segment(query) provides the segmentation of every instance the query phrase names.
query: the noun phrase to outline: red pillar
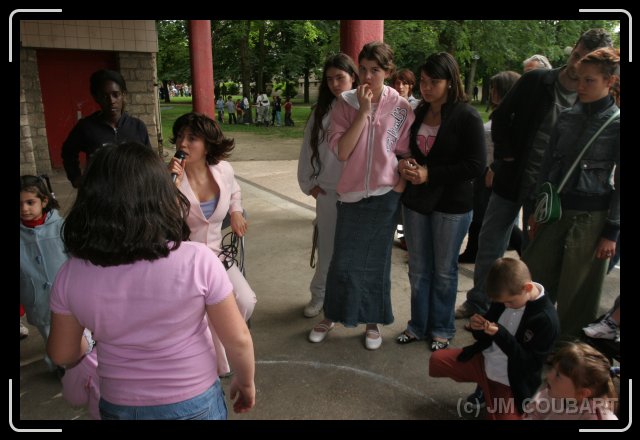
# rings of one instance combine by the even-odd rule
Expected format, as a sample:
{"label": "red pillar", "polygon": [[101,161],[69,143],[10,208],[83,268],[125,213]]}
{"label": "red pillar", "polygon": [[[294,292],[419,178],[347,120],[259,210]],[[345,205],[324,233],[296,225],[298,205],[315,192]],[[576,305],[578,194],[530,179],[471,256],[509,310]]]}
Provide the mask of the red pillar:
{"label": "red pillar", "polygon": [[340,50],[350,56],[357,63],[357,57],[365,43],[373,41],[383,41],[384,27],[384,20],[340,20]]}
{"label": "red pillar", "polygon": [[214,82],[213,75],[211,24],[209,20],[190,20],[188,28],[191,68],[193,83],[192,87],[193,105],[193,111],[202,113],[215,120]]}

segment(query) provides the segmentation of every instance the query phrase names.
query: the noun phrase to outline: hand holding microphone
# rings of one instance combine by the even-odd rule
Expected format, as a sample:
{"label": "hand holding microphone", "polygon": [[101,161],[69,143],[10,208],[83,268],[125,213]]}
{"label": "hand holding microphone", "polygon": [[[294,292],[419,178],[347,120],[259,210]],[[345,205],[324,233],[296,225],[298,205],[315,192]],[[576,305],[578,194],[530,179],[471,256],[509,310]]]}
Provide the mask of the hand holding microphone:
{"label": "hand holding microphone", "polygon": [[[184,162],[185,159],[187,155],[184,151],[180,150],[179,150],[175,153],[174,157],[178,162],[181,168],[183,166]],[[172,177],[172,181],[175,183],[178,176],[179,175],[175,172],[171,173]]]}

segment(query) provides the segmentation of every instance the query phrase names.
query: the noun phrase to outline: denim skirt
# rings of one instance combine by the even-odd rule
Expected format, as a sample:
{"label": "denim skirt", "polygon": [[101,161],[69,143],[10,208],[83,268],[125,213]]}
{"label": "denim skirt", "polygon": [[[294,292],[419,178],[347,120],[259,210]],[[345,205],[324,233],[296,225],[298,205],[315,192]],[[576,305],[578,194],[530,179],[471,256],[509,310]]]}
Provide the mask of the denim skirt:
{"label": "denim skirt", "polygon": [[153,406],[130,406],[113,404],[101,398],[99,404],[100,413],[102,420],[227,420],[227,409],[221,384],[218,378],[214,384],[204,392],[192,398],[176,403]]}
{"label": "denim skirt", "polygon": [[401,194],[394,191],[390,191],[383,195],[366,198],[354,203],[337,202],[337,219],[334,243],[334,250],[327,277],[324,305],[325,318],[341,323],[347,327],[354,327],[362,323],[391,324],[394,319],[392,311],[390,274],[393,237],[396,225],[396,216]]}

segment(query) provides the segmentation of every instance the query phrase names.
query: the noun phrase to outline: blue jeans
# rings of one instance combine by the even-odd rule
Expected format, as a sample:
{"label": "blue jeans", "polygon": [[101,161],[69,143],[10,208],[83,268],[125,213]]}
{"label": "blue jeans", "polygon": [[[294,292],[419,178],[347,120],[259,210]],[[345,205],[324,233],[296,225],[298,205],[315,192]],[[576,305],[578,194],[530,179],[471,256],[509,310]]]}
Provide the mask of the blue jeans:
{"label": "blue jeans", "polygon": [[436,212],[426,216],[403,206],[404,218],[404,228],[409,257],[409,276],[411,287],[411,319],[406,327],[409,333],[420,339],[430,336],[450,339],[455,335],[455,324],[454,311],[458,281],[458,257],[461,245],[472,219],[472,211],[462,214],[451,214]]}
{"label": "blue jeans", "polygon": [[192,398],[176,403],[153,406],[130,406],[113,404],[101,398],[99,402],[99,409],[102,420],[227,420],[227,409],[219,378],[215,383],[204,392]]}
{"label": "blue jeans", "polygon": [[491,267],[496,260],[502,257],[507,249],[513,226],[518,217],[521,207],[519,203],[508,200],[492,192],[483,221],[478,241],[478,251],[476,257],[474,272],[474,287],[468,291],[465,306],[474,312],[482,314],[486,313],[490,305],[490,301],[485,291],[485,281]]}

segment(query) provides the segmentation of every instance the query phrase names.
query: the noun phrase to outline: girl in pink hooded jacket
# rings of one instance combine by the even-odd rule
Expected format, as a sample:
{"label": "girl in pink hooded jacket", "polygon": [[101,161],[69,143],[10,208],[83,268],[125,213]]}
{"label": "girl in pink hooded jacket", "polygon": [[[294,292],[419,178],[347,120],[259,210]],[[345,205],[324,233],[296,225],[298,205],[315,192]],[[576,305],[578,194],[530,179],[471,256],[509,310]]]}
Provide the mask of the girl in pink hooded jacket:
{"label": "girl in pink hooded jacket", "polygon": [[333,256],[327,278],[324,305],[325,319],[315,326],[309,335],[310,342],[321,342],[338,321],[349,327],[354,327],[361,323],[366,323],[365,347],[374,350],[380,347],[382,341],[378,325],[393,323],[390,295],[390,260],[395,222],[400,196],[405,184],[397,173],[398,155],[409,155],[409,129],[414,119],[411,105],[393,89],[383,85],[394,69],[392,48],[383,42],[370,42],[364,46],[358,57],[360,85],[354,90],[342,93],[331,114],[329,145],[343,163],[342,173],[337,185],[338,209]]}

